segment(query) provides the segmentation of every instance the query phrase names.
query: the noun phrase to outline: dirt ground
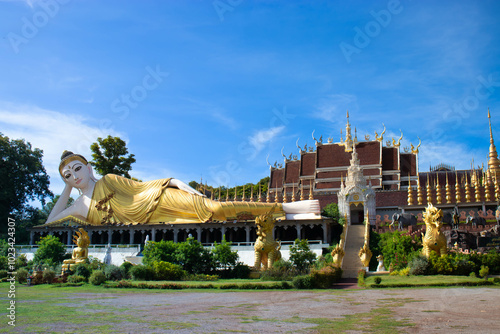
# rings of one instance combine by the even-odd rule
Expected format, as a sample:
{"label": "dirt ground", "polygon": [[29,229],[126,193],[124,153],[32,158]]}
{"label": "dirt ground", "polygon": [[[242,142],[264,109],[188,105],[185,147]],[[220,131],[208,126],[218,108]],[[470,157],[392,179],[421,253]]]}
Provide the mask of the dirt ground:
{"label": "dirt ground", "polygon": [[[448,288],[443,289],[397,289],[286,291],[209,292],[170,291],[162,293],[114,292],[107,294],[76,293],[74,303],[70,301],[65,303],[69,308],[78,305],[89,308],[107,309],[123,319],[114,323],[110,332],[123,333],[317,333],[331,333],[344,332],[353,333],[374,332],[403,333],[499,333],[500,289],[488,288]],[[58,332],[72,331],[59,324],[52,324],[46,330]],[[94,332],[90,328],[86,331],[84,325],[79,332]]]}

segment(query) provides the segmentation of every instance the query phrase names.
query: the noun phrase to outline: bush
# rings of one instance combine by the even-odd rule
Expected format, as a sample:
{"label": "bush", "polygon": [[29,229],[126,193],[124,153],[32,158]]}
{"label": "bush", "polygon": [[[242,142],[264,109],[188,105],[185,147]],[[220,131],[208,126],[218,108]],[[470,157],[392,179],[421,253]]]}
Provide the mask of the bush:
{"label": "bush", "polygon": [[89,279],[89,283],[93,284],[94,285],[99,285],[103,284],[106,280],[106,276],[102,270],[96,270],[94,271],[93,271]]}
{"label": "bush", "polygon": [[469,275],[469,277],[474,278],[476,278],[477,277],[475,272],[471,272]]}
{"label": "bush", "polygon": [[181,266],[173,264],[168,262],[162,261],[157,261],[153,263],[154,274],[157,280],[179,280],[187,274],[182,268]]}
{"label": "bush", "polygon": [[133,280],[154,280],[155,275],[154,271],[151,267],[143,265],[136,265],[131,268],[129,272]]}
{"label": "bush", "polygon": [[56,275],[55,271],[49,268],[46,268],[43,272],[42,280],[44,283],[51,284],[56,276]]}
{"label": "bush", "polygon": [[249,277],[251,270],[251,268],[247,265],[241,262],[238,262],[233,268],[231,271],[232,271],[232,277],[234,278],[245,279]]}
{"label": "bush", "polygon": [[75,274],[68,276],[67,281],[70,283],[81,283],[86,282],[87,279],[85,277]]}
{"label": "bush", "polygon": [[129,262],[123,262],[120,266],[121,273],[123,278],[130,278],[130,270],[133,266],[133,264]]}
{"label": "bush", "polygon": [[290,262],[301,272],[309,271],[309,267],[313,264],[316,259],[316,254],[311,251],[307,240],[305,239],[300,240],[296,239],[294,244],[290,248]]}
{"label": "bush", "polygon": [[420,244],[416,242],[409,236],[403,235],[403,233],[399,231],[387,232],[380,235],[379,245],[379,249],[384,258],[384,263],[392,265],[394,270],[404,269],[412,259],[420,254]]}
{"label": "bush", "polygon": [[182,278],[186,281],[217,281],[219,278],[219,276],[217,275],[195,274],[191,274],[186,276],[185,276]]}
{"label": "bush", "polygon": [[332,264],[325,266],[319,270],[315,269],[312,269],[310,274],[312,282],[313,288],[319,288],[324,289],[329,288],[336,282],[340,280],[342,274],[342,270]]}
{"label": "bush", "polygon": [[213,258],[215,262],[215,267],[218,269],[222,269],[226,270],[234,267],[239,259],[238,252],[231,249],[231,242],[227,242],[224,235],[222,241],[219,245],[216,241],[212,250]]}
{"label": "bush", "polygon": [[408,267],[403,269],[397,270],[396,270],[390,273],[390,276],[408,276],[410,271],[410,268]]}
{"label": "bush", "polygon": [[276,281],[291,280],[298,275],[298,271],[293,265],[290,261],[286,261],[281,259],[275,262],[274,262],[273,266],[265,271],[263,271],[261,275],[261,279],[267,281]]}
{"label": "bush", "polygon": [[299,289],[312,289],[313,287],[313,283],[310,275],[299,275],[301,276],[297,276],[292,280],[292,284],[294,288]]}
{"label": "bush", "polygon": [[28,262],[25,254],[22,254],[16,259],[15,264],[16,268],[20,268],[25,267],[27,266]]}
{"label": "bush", "polygon": [[50,265],[59,263],[63,261],[66,250],[66,246],[56,237],[52,235],[48,235],[42,238],[37,243],[39,246],[34,256],[34,262],[38,264],[45,263]]}
{"label": "bush", "polygon": [[105,274],[107,280],[111,280],[116,281],[121,280],[123,276],[122,277],[122,273],[121,268],[115,265],[107,265],[104,270],[104,274]]}
{"label": "bush", "polygon": [[489,273],[489,267],[487,266],[482,265],[480,271],[479,269],[479,274],[481,278],[487,279],[487,277]]}
{"label": "bush", "polygon": [[363,269],[362,269],[358,271],[358,273],[357,282],[358,286],[365,286],[366,271]]}
{"label": "bush", "polygon": [[25,284],[27,280],[28,274],[29,274],[27,270],[23,268],[17,270],[16,278],[19,284]]}
{"label": "bush", "polygon": [[376,277],[374,277],[374,282],[377,286],[378,285],[382,282],[382,278],[378,276]]}
{"label": "bush", "polygon": [[87,280],[90,276],[92,272],[89,265],[85,263],[80,263],[73,267],[72,270],[74,274],[84,277]]}
{"label": "bush", "polygon": [[410,269],[409,272],[410,275],[424,275],[428,272],[429,262],[426,256],[421,255],[415,257],[410,261],[409,266]]}
{"label": "bush", "polygon": [[158,242],[150,241],[144,246],[143,255],[143,264],[152,266],[154,262],[163,261],[173,263],[177,263],[176,254],[178,247],[180,243],[176,243],[172,241],[163,240]]}
{"label": "bush", "polygon": [[176,261],[172,263],[181,265],[183,269],[190,273],[203,273],[207,274],[212,272],[215,267],[215,262],[212,253],[208,250],[203,247],[201,243],[193,238],[188,238],[188,240],[184,242],[178,244],[176,252]]}
{"label": "bush", "polygon": [[0,270],[0,279],[7,277],[8,275],[7,276],[8,271],[6,270]]}

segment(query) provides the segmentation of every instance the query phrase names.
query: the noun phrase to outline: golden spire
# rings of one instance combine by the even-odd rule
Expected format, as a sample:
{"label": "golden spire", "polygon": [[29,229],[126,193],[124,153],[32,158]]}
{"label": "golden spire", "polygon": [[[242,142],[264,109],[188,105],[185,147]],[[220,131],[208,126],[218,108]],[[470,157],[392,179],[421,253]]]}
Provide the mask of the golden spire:
{"label": "golden spire", "polygon": [[451,188],[449,184],[448,174],[446,171],[446,184],[445,188],[446,194],[446,203],[452,203]]}
{"label": "golden spire", "polygon": [[230,201],[229,200],[229,185],[226,189],[226,202]]}
{"label": "golden spire", "polygon": [[275,199],[274,197],[275,200],[275,203],[279,203],[279,195],[277,189],[274,194],[275,195]]}
{"label": "golden spire", "polygon": [[455,197],[456,203],[460,203],[461,201],[461,189],[458,174],[455,170],[456,177],[455,190]]}
{"label": "golden spire", "polygon": [[417,201],[418,205],[422,205],[423,203],[423,193],[422,188],[420,182],[419,174],[417,174]]}
{"label": "golden spire", "polygon": [[294,189],[295,184],[293,183],[292,182],[293,187],[292,185],[292,202],[295,202],[296,201],[295,192],[295,187]]}
{"label": "golden spire", "polygon": [[353,142],[351,132],[351,127],[349,121],[349,113],[347,109],[347,115],[346,134],[346,138],[344,142],[345,148],[345,152],[351,152],[352,150]]}
{"label": "golden spire", "polygon": [[259,182],[259,191],[258,202],[262,202],[262,192],[261,185]]}
{"label": "golden spire", "polygon": [[468,180],[467,173],[464,175],[465,179],[465,198],[467,203],[471,202],[471,190],[469,186]]}
{"label": "golden spire", "polygon": [[221,201],[221,186],[219,186],[218,197],[218,201]]}
{"label": "golden spire", "polygon": [[427,204],[432,204],[433,201],[432,190],[429,178],[429,172],[427,175],[426,196],[427,194]]}
{"label": "golden spire", "polygon": [[243,188],[242,197],[241,201],[246,201],[245,186],[244,184]]}
{"label": "golden spire", "polygon": [[283,203],[287,203],[288,199],[287,201],[287,192],[286,185],[284,186],[283,199]]}
{"label": "golden spire", "polygon": [[495,182],[494,184],[495,188],[495,197],[496,201],[500,201],[500,186],[498,182],[498,178],[496,174],[494,174]]}
{"label": "golden spire", "polygon": [[234,190],[235,188],[234,201],[237,201],[238,197],[237,196],[237,186],[235,186]]}
{"label": "golden spire", "polygon": [[304,193],[303,182],[301,182],[300,195],[300,201],[302,201],[306,198],[304,198]]}
{"label": "golden spire", "polygon": [[270,189],[268,188],[266,196],[266,202],[269,203],[271,202],[270,197]]}
{"label": "golden spire", "polygon": [[251,186],[251,187],[250,202],[254,202],[254,197],[253,186]]}
{"label": "golden spire", "polygon": [[310,180],[310,185],[309,196],[309,200],[313,200],[314,199],[313,194],[312,180]]}
{"label": "golden spire", "polygon": [[494,142],[493,138],[491,122],[491,117],[490,112],[488,107],[488,119],[489,121],[490,139],[489,157],[488,164],[488,168],[494,175],[500,174],[500,163]]}
{"label": "golden spire", "polygon": [[489,169],[488,171],[487,169],[485,173],[483,173],[483,182],[484,186],[485,200],[486,202],[490,202],[491,200],[491,194],[490,190],[491,180]]}
{"label": "golden spire", "polygon": [[408,198],[407,200],[409,206],[414,205],[414,201],[413,196],[411,182],[410,173],[408,177],[409,178],[408,185]]}
{"label": "golden spire", "polygon": [[439,176],[436,172],[436,203],[438,204],[442,204],[442,198],[441,187],[439,183]]}
{"label": "golden spire", "polygon": [[481,202],[481,198],[480,187],[479,177],[476,171],[474,171],[475,179],[474,187],[475,193],[475,201],[477,202]]}

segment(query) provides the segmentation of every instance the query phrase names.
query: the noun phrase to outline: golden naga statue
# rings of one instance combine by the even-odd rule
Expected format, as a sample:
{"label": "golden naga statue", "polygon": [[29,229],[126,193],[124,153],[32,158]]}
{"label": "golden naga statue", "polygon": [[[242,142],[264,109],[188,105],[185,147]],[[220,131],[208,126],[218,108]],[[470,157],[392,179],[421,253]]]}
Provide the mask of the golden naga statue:
{"label": "golden naga statue", "polygon": [[443,215],[442,210],[435,207],[430,203],[423,214],[423,219],[426,225],[426,231],[424,236],[423,234],[423,248],[422,252],[424,256],[429,257],[431,252],[434,251],[442,256],[447,254],[447,242],[446,238],[440,229],[441,229],[443,223],[442,221]]}
{"label": "golden naga statue", "polygon": [[[62,155],[59,167],[59,172],[65,183],[65,187],[60,197],[49,216],[46,223],[54,222],[72,216],[85,221],[91,225],[116,224],[197,223],[211,221],[222,221],[235,220],[243,213],[255,216],[267,213],[275,204],[269,203],[241,202],[221,202],[212,200],[179,180],[173,178],[163,179],[146,182],[139,182],[113,174],[108,174],[98,180],[94,177],[91,166],[83,156],[66,151]],[[277,204],[274,214],[278,216],[284,216],[288,219],[315,219],[320,218],[320,208],[318,200],[308,200],[291,203]],[[66,208],[73,187],[79,191],[80,197],[70,206]]]}
{"label": "golden naga statue", "polygon": [[368,219],[366,219],[365,226],[365,237],[364,244],[361,248],[358,255],[364,267],[368,267],[372,256],[372,252],[369,248],[370,232],[370,223]]}
{"label": "golden naga statue", "polygon": [[332,251],[331,253],[333,260],[334,265],[340,268],[342,264],[343,257],[345,256],[345,249],[344,251],[345,246],[345,242],[347,226],[347,222],[345,222],[345,224],[343,228],[343,231],[340,237],[340,241]]}
{"label": "golden naga statue", "polygon": [[273,217],[274,208],[266,214],[258,216],[255,221],[257,228],[257,239],[254,246],[255,252],[255,261],[254,268],[257,270],[266,270],[272,267],[273,263],[281,259],[281,254],[280,250],[281,246],[279,242],[275,241],[272,235],[275,223],[275,219]]}
{"label": "golden naga statue", "polygon": [[76,235],[73,236],[73,242],[78,246],[73,249],[72,255],[72,259],[68,259],[63,261],[62,270],[62,274],[68,270],[72,270],[77,264],[84,263],[88,256],[88,247],[90,244],[90,239],[87,233],[83,228],[79,228],[79,231],[76,231]]}

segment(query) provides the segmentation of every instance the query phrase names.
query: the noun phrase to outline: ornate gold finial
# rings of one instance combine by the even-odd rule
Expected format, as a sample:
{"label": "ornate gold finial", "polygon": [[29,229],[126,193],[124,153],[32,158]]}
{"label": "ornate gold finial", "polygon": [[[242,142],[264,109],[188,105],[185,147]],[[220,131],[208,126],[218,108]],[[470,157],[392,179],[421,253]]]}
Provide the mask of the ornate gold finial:
{"label": "ornate gold finial", "polygon": [[458,174],[455,170],[456,177],[455,190],[455,195],[456,203],[460,203],[461,201],[461,189]]}
{"label": "ornate gold finial", "polygon": [[303,182],[301,182],[300,195],[300,201],[302,201],[306,198],[304,198],[304,193]]}
{"label": "ornate gold finial", "polygon": [[480,184],[478,175],[476,171],[474,171],[474,174],[476,179],[473,186],[474,186],[475,194],[475,201],[477,202],[481,202],[481,196],[480,189],[481,185]]}
{"label": "ornate gold finial", "polygon": [[235,188],[234,201],[236,201],[238,200],[237,193],[237,186],[235,186],[234,190]]}
{"label": "ornate gold finial", "polygon": [[294,189],[295,184],[293,182],[292,185],[292,202],[295,202],[296,201],[295,192],[295,187]]}
{"label": "ornate gold finial", "polygon": [[347,115],[346,134],[346,138],[344,142],[343,143],[345,150],[345,152],[350,152],[352,151],[353,143],[351,132],[351,128],[349,120],[349,114],[347,110]]}
{"label": "ornate gold finial", "polygon": [[419,148],[421,145],[421,141],[419,137],[418,136],[419,142],[419,143],[416,148],[415,146],[414,148],[413,144],[410,143],[411,148],[411,152],[414,154],[418,154],[419,152]]}
{"label": "ornate gold finial", "polygon": [[310,180],[310,184],[309,197],[309,198],[307,199],[312,200],[314,199],[313,194],[312,180]]}
{"label": "ornate gold finial", "polygon": [[219,186],[218,197],[218,201],[221,201],[222,200],[221,193],[221,186]]}
{"label": "ornate gold finial", "polygon": [[254,193],[253,186],[251,186],[251,187],[250,202],[254,202]]}
{"label": "ornate gold finial", "polygon": [[274,197],[275,203],[279,203],[279,194],[277,190],[274,192],[275,198]]}
{"label": "ornate gold finial", "polygon": [[401,143],[401,141],[403,138],[403,134],[401,130],[400,129],[401,135],[397,142],[396,142],[394,138],[392,138],[392,146],[395,147],[400,147]]}
{"label": "ornate gold finial", "polygon": [[488,169],[489,169],[491,173],[497,176],[500,174],[500,163],[494,142],[493,138],[491,122],[491,117],[490,112],[488,107],[488,118],[489,122],[490,138],[489,158],[488,163]]}
{"label": "ornate gold finial", "polygon": [[266,196],[266,202],[269,203],[271,202],[270,197],[270,192],[271,192],[269,188],[268,188]]}
{"label": "ornate gold finial", "polygon": [[451,188],[449,183],[448,172],[446,172],[446,184],[445,188],[446,194],[446,203],[452,203]]}
{"label": "ornate gold finial", "polygon": [[427,204],[432,204],[433,201],[432,190],[429,178],[429,172],[427,175],[426,196],[427,194]]}
{"label": "ornate gold finial", "polygon": [[417,201],[418,205],[422,205],[423,203],[423,191],[420,182],[420,178],[418,173],[417,176]]}
{"label": "ornate gold finial", "polygon": [[439,183],[439,176],[436,172],[436,203],[438,204],[442,204],[442,198],[441,187]]}
{"label": "ornate gold finial", "polygon": [[214,194],[213,187],[211,193],[210,191],[211,195],[212,196],[210,196],[212,201],[213,199],[214,201]]}
{"label": "ornate gold finial", "polygon": [[230,201],[229,200],[229,185],[226,189],[226,202]]}
{"label": "ornate gold finial", "polygon": [[384,141],[383,140],[383,135],[385,134],[386,130],[386,128],[384,124],[382,124],[384,129],[383,128],[383,132],[380,135],[380,137],[376,131],[375,132],[375,139],[380,142]]}
{"label": "ornate gold finial", "polygon": [[262,191],[261,187],[262,189],[260,182],[259,183],[259,191],[258,202],[262,202]]}
{"label": "ornate gold finial", "polygon": [[467,203],[471,202],[471,188],[470,190],[467,174],[464,175],[465,179],[465,198]]}
{"label": "ornate gold finial", "polygon": [[365,140],[368,141],[370,141],[370,135],[366,134],[365,136]]}
{"label": "ornate gold finial", "polygon": [[242,197],[241,200],[242,202],[246,201],[246,196],[245,191],[246,193],[245,185],[243,185]]}
{"label": "ornate gold finial", "polygon": [[409,172],[408,177],[408,197],[407,201],[409,206],[414,205],[414,200],[412,190],[411,181],[411,177]]}
{"label": "ornate gold finial", "polygon": [[286,203],[288,202],[287,197],[287,192],[286,185],[284,186],[283,197],[283,201],[281,202]]}

